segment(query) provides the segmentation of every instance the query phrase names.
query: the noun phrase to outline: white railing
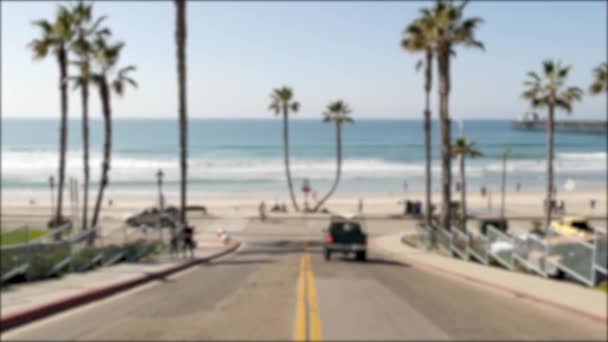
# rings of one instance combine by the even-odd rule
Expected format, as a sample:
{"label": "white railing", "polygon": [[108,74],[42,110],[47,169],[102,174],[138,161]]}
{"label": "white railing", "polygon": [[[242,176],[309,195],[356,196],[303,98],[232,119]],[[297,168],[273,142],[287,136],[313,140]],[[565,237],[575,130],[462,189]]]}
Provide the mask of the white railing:
{"label": "white railing", "polygon": [[600,272],[607,276],[608,272],[608,240],[606,230],[605,228],[603,231],[597,230],[595,231],[594,242],[594,267],[595,271]]}
{"label": "white railing", "polygon": [[487,234],[486,238],[488,242],[488,255],[490,260],[490,258],[509,270],[514,270],[515,266],[514,255],[513,250],[514,246],[514,242],[512,237],[504,233],[498,229],[492,226],[487,226]]}
{"label": "white railing", "polygon": [[416,229],[417,243],[423,246],[427,249],[430,248],[431,244],[431,230],[423,224],[416,224]]}
{"label": "white railing", "polygon": [[433,235],[439,249],[446,254],[467,260],[471,257],[482,264],[488,264],[493,261],[510,270],[515,270],[516,265],[544,277],[565,275],[588,286],[594,286],[601,277],[607,275],[608,241],[606,233],[600,230],[596,230],[593,235],[592,241],[588,241],[561,233],[550,227],[545,237],[532,234],[523,234],[519,236],[511,236],[493,226],[488,226],[485,235],[481,233],[464,232],[454,227],[450,232],[438,227],[433,229],[419,223],[416,227],[416,234],[418,243],[426,248],[430,247]]}
{"label": "white railing", "polygon": [[481,263],[487,265],[489,262],[489,240],[485,235],[481,234],[477,234],[470,232],[470,241],[468,247],[468,254]]}
{"label": "white railing", "polygon": [[432,232],[434,233],[436,237],[437,245],[441,251],[442,250],[445,254],[452,255],[452,233],[440,227],[435,227],[434,231]]}
{"label": "white railing", "polygon": [[462,259],[467,260],[469,259],[469,254],[468,254],[470,238],[467,234],[458,228],[452,227],[451,232],[452,239],[451,244],[451,250],[458,256]]}
{"label": "white railing", "polygon": [[[26,233],[26,243],[1,248],[2,259],[0,270],[0,282],[3,283],[19,275],[24,275],[26,280],[40,279],[65,272],[86,271],[93,267],[110,265],[124,259],[136,260],[155,251],[159,243],[163,243],[154,234],[141,234],[136,230],[137,241],[129,242],[131,238],[126,229],[118,229],[105,236],[92,229],[73,233],[68,236],[63,236],[66,231],[72,227],[62,226],[35,240],[28,241]],[[89,245],[89,240],[95,236],[96,240],[95,246]]]}
{"label": "white railing", "polygon": [[547,259],[549,244],[541,238],[532,234],[524,238],[517,236],[513,237],[514,246],[513,251],[513,255],[516,261],[530,271],[532,271],[544,277],[548,277],[547,268]]}

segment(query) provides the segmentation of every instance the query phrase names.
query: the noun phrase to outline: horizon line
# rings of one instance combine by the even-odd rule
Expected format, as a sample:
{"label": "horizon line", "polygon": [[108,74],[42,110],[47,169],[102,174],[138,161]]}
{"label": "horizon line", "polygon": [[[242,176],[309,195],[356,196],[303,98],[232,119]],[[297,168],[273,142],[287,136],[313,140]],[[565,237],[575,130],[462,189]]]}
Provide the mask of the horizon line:
{"label": "horizon line", "polygon": [[[273,121],[278,119],[274,117],[196,117],[189,117],[188,120],[198,120],[235,121],[243,120],[256,121]],[[353,119],[356,121],[423,121],[422,117],[418,118],[414,117],[362,117]],[[450,118],[453,123],[461,121],[471,120],[482,121],[512,121],[518,117],[513,115],[513,118],[497,117],[464,117],[466,118],[454,117]],[[154,121],[177,120],[179,117],[153,117],[125,116],[113,117],[111,121],[140,120],[150,120]],[[0,120],[6,119],[11,120],[59,120],[59,117],[23,116],[7,116],[1,115]],[[597,120],[601,121],[606,119],[601,117],[581,116],[569,116],[556,121],[567,120]],[[323,121],[318,118],[314,118],[290,116],[291,121]],[[103,117],[90,117],[89,121],[103,121]],[[68,117],[68,121],[80,121],[81,117]],[[440,119],[436,117],[431,119],[432,123]]]}

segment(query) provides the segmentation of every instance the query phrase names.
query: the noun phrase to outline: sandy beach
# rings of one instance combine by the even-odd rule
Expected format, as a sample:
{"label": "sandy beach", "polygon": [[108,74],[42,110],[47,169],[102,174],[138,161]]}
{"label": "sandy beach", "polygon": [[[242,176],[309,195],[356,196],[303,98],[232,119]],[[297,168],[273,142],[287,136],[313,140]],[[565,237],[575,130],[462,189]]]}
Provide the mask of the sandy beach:
{"label": "sandy beach", "polygon": [[[292,217],[305,215],[293,211],[287,193],[280,195],[272,193],[236,193],[232,194],[215,194],[203,196],[199,194],[189,194],[188,205],[206,205],[211,218],[251,218],[257,216],[260,202],[264,200],[268,209],[276,202],[287,205],[289,212],[285,214],[269,214],[276,217]],[[403,200],[424,201],[424,194],[420,192],[364,194],[358,196],[337,194],[326,203],[326,208],[333,212],[346,213],[358,213],[359,198],[363,199],[363,212],[365,216],[376,218],[394,218],[404,212]],[[43,225],[51,214],[49,195],[45,201],[41,193],[31,204],[29,198],[21,197],[4,197],[2,201],[2,229],[8,229],[27,223],[34,225]],[[607,209],[608,205],[606,189],[559,192],[556,200],[565,202],[565,214],[591,217],[593,225],[605,228],[608,220]],[[543,192],[539,191],[506,192],[505,215],[522,226],[529,227],[532,220],[543,218],[542,204]],[[104,201],[101,214],[101,225],[121,225],[125,217],[145,208],[157,205],[157,196],[126,195],[118,196],[114,194]],[[470,191],[467,196],[468,212],[488,214],[499,215],[500,209],[500,193],[493,193],[490,199],[476,191]],[[166,205],[177,205],[179,200],[178,194],[166,194]],[[64,214],[69,217],[71,212],[70,202],[66,201],[64,205]],[[440,193],[433,193],[433,203],[439,206],[441,198]],[[591,209],[590,203],[591,199],[596,199],[595,209]],[[454,200],[459,200],[460,193],[453,192]],[[305,198],[300,195],[298,199],[301,206]],[[112,205],[108,207],[108,199],[112,199]],[[195,212],[191,215],[201,215]],[[316,215],[306,214],[311,217]],[[414,222],[411,218],[407,220]]]}

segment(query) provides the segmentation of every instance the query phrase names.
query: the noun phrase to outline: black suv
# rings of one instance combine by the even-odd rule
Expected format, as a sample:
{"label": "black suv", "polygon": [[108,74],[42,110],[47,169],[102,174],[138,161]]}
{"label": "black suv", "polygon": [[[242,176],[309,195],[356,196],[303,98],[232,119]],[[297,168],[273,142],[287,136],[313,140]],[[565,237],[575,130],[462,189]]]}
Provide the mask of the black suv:
{"label": "black suv", "polygon": [[345,256],[350,253],[354,254],[355,258],[360,261],[364,261],[366,257],[367,236],[359,222],[353,219],[339,218],[332,218],[329,228],[325,230],[326,234],[326,239],[324,245],[324,254],[326,260],[330,260],[332,252],[342,252]]}

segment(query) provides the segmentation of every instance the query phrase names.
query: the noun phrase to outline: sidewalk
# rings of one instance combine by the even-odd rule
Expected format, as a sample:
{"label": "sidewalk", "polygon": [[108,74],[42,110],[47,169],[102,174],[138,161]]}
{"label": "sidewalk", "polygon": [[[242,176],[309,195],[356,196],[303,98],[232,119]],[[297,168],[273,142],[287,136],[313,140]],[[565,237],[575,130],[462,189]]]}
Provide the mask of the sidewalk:
{"label": "sidewalk", "polygon": [[588,288],[578,284],[548,279],[537,276],[510,271],[496,267],[487,266],[470,261],[466,261],[439,255],[434,253],[408,246],[400,241],[401,234],[395,234],[376,238],[370,241],[372,246],[408,263],[470,281],[479,285],[510,293],[532,301],[584,316],[592,320],[605,324],[608,319],[608,309],[606,305],[608,294],[600,291]]}
{"label": "sidewalk", "polygon": [[69,274],[57,279],[18,284],[2,289],[0,296],[0,331],[4,331],[13,327],[69,308],[87,303],[133,287],[155,279],[161,278],[201,262],[207,261],[234,251],[240,246],[240,242],[232,242],[225,246],[214,237],[208,235],[198,243],[195,258],[173,257],[166,255],[161,255],[151,260],[132,263],[121,263],[114,266],[99,268],[90,272]]}

